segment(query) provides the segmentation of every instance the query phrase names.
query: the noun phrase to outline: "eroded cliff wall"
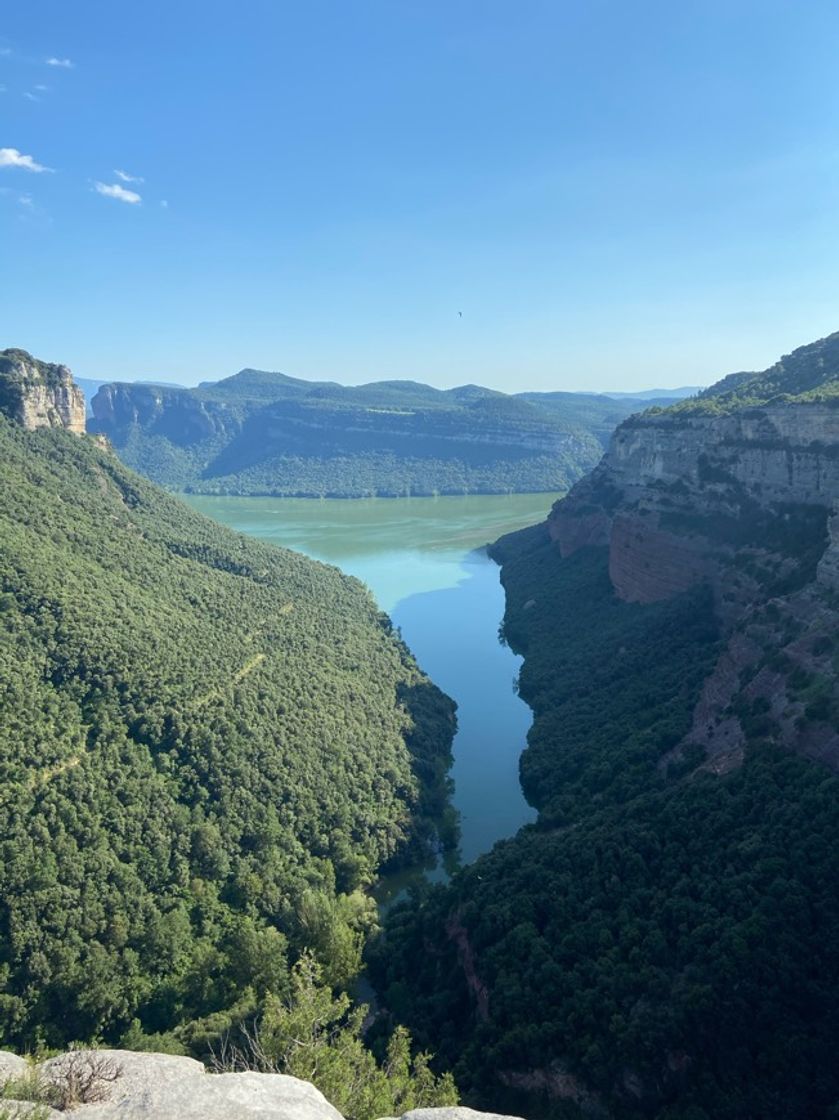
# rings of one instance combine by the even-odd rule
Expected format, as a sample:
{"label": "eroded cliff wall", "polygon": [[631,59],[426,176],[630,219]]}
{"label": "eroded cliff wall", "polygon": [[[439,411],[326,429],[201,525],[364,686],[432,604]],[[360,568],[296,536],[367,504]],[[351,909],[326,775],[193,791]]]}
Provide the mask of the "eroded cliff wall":
{"label": "eroded cliff wall", "polygon": [[720,770],[739,764],[748,739],[767,737],[799,752],[839,767],[839,699],[834,662],[834,637],[839,624],[839,409],[830,403],[780,402],[719,415],[695,416],[666,411],[630,418],[617,430],[600,465],[552,509],[548,529],[563,557],[591,544],[609,548],[609,575],[616,594],[627,602],[649,603],[669,599],[704,581],[711,585],[728,643],[703,691],[689,738],[666,761],[675,760],[689,742],[704,747],[709,768]]}
{"label": "eroded cliff wall", "polygon": [[154,385],[134,385],[114,383],[103,385],[92,400],[92,409],[95,420],[95,428],[118,442],[136,425],[152,434],[162,436],[174,443],[183,446],[220,436],[233,437],[241,428],[240,418],[223,402],[203,401],[188,390]]}
{"label": "eroded cliff wall", "polygon": [[0,350],[0,411],[10,419],[27,429],[62,427],[76,434],[85,433],[85,402],[83,392],[75,385],[68,367],[39,361],[25,351],[17,349]]}
{"label": "eroded cliff wall", "polygon": [[632,417],[617,430],[600,465],[555,506],[549,520],[550,533],[565,557],[586,544],[609,545],[611,575],[617,595],[629,601],[650,602],[667,598],[706,578],[719,584],[733,577],[727,562],[743,547],[782,558],[805,542],[795,527],[802,517],[816,524],[825,523],[839,497],[839,408],[818,404],[779,404],[719,417],[692,417],[664,413]]}

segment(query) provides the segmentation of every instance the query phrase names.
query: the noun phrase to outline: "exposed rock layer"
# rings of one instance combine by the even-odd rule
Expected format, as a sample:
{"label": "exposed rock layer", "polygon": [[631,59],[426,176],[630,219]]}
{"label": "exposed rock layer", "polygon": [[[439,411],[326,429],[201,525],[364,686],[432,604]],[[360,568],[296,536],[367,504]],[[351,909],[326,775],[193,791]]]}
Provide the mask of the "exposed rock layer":
{"label": "exposed rock layer", "polygon": [[676,412],[649,413],[628,419],[617,430],[599,466],[554,507],[547,526],[563,557],[590,545],[608,547],[610,577],[617,596],[629,602],[650,603],[670,598],[703,581],[711,585],[728,644],[703,691],[689,737],[665,761],[675,761],[689,743],[704,748],[707,768],[720,772],[740,763],[749,737],[769,738],[806,755],[839,767],[839,727],[835,718],[839,696],[832,660],[839,615],[835,600],[839,582],[839,411],[829,403],[779,402],[722,415],[687,415]]}
{"label": "exposed rock layer", "polygon": [[[565,557],[589,543],[610,546],[610,569],[616,592],[627,601],[651,602],[669,597],[702,579],[718,577],[718,547],[729,555],[744,542],[723,537],[718,530],[724,520],[737,520],[758,508],[774,515],[779,505],[813,506],[830,512],[839,498],[839,408],[821,404],[777,404],[724,416],[696,417],[665,413],[630,418],[617,430],[600,465],[552,510],[548,530]],[[833,579],[836,562],[829,558],[824,566],[825,579]]]}
{"label": "exposed rock layer", "polygon": [[308,382],[265,371],[244,370],[233,377],[192,389],[164,385],[106,384],[94,396],[92,430],[106,434],[125,462],[165,486],[202,493],[265,494],[296,496],[341,496],[563,490],[596,462],[615,425],[641,404],[637,400],[617,401],[591,394],[524,394],[512,396],[470,385],[444,391],[413,382],[391,381],[348,387],[329,382]]}
{"label": "exposed rock layer", "polygon": [[25,351],[12,349],[0,352],[0,412],[27,429],[62,427],[76,434],[85,433],[85,404],[83,392],[74,383],[69,369],[65,366],[38,361]]}

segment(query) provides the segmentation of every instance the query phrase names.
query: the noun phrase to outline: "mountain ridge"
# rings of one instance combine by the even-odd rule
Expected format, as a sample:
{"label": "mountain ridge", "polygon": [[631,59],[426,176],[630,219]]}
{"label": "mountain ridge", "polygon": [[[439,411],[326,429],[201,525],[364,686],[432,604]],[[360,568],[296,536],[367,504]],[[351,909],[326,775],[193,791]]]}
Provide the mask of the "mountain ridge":
{"label": "mountain ridge", "polygon": [[487,493],[567,489],[585,467],[594,465],[610,432],[638,404],[591,394],[507,394],[470,384],[443,391],[417,382],[388,380],[352,387],[330,382],[308,382],[277,373],[246,369],[228,378],[193,389],[171,389],[115,383],[103,386],[94,398],[92,430],[106,435],[124,460],[163,485],[192,492],[351,497],[446,493]]}

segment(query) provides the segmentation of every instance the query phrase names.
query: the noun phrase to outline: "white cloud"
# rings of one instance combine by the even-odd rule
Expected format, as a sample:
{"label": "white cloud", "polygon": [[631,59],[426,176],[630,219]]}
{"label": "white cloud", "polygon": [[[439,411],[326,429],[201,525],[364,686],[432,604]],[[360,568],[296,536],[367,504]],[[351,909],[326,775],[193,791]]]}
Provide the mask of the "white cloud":
{"label": "white cloud", "polygon": [[169,204],[167,200],[161,200],[160,203],[160,207],[168,210]]}
{"label": "white cloud", "polygon": [[139,204],[142,200],[140,195],[134,191],[128,190],[118,184],[107,184],[100,182],[94,182],[94,190],[101,195],[131,204]]}
{"label": "white cloud", "polygon": [[31,195],[25,194],[20,194],[18,197],[18,201],[21,206],[28,208],[32,208],[33,204],[33,200]]}
{"label": "white cloud", "polygon": [[49,86],[42,84],[37,84],[33,87],[36,91],[45,92],[49,90]]}
{"label": "white cloud", "polygon": [[23,95],[25,99],[35,102],[40,102],[41,99],[33,93],[29,91],[25,91]]}
{"label": "white cloud", "polygon": [[121,181],[128,183],[135,183],[140,184],[144,182],[144,178],[131,175],[123,170],[115,168],[114,173]]}
{"label": "white cloud", "polygon": [[74,63],[68,58],[63,58],[51,57],[46,59],[46,65],[68,69],[74,68]]}
{"label": "white cloud", "polygon": [[43,172],[52,170],[36,162],[32,156],[24,154],[14,148],[0,148],[0,168],[8,167],[15,168],[20,168],[32,172]]}

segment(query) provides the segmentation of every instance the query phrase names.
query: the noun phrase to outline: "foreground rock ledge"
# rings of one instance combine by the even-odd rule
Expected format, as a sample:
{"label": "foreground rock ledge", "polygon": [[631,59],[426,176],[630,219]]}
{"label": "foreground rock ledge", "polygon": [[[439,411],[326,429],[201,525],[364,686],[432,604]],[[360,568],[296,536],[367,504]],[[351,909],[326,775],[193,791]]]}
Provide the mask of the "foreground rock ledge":
{"label": "foreground rock ledge", "polygon": [[[33,1067],[19,1057],[0,1050],[0,1085],[36,1071],[44,1081],[59,1085],[66,1082],[71,1067],[83,1065],[87,1057],[119,1073],[115,1080],[98,1086],[105,1099],[76,1106],[71,1112],[48,1110],[49,1120],[109,1120],[294,1120],[343,1120],[340,1114],[312,1084],[286,1075],[249,1072],[209,1074],[201,1063],[187,1057],[116,1050],[88,1050],[64,1054]],[[402,1120],[519,1120],[478,1112],[465,1108],[416,1109],[403,1115]],[[1,1101],[0,1110],[7,1107],[10,1117],[26,1117],[34,1110],[31,1104]]]}

